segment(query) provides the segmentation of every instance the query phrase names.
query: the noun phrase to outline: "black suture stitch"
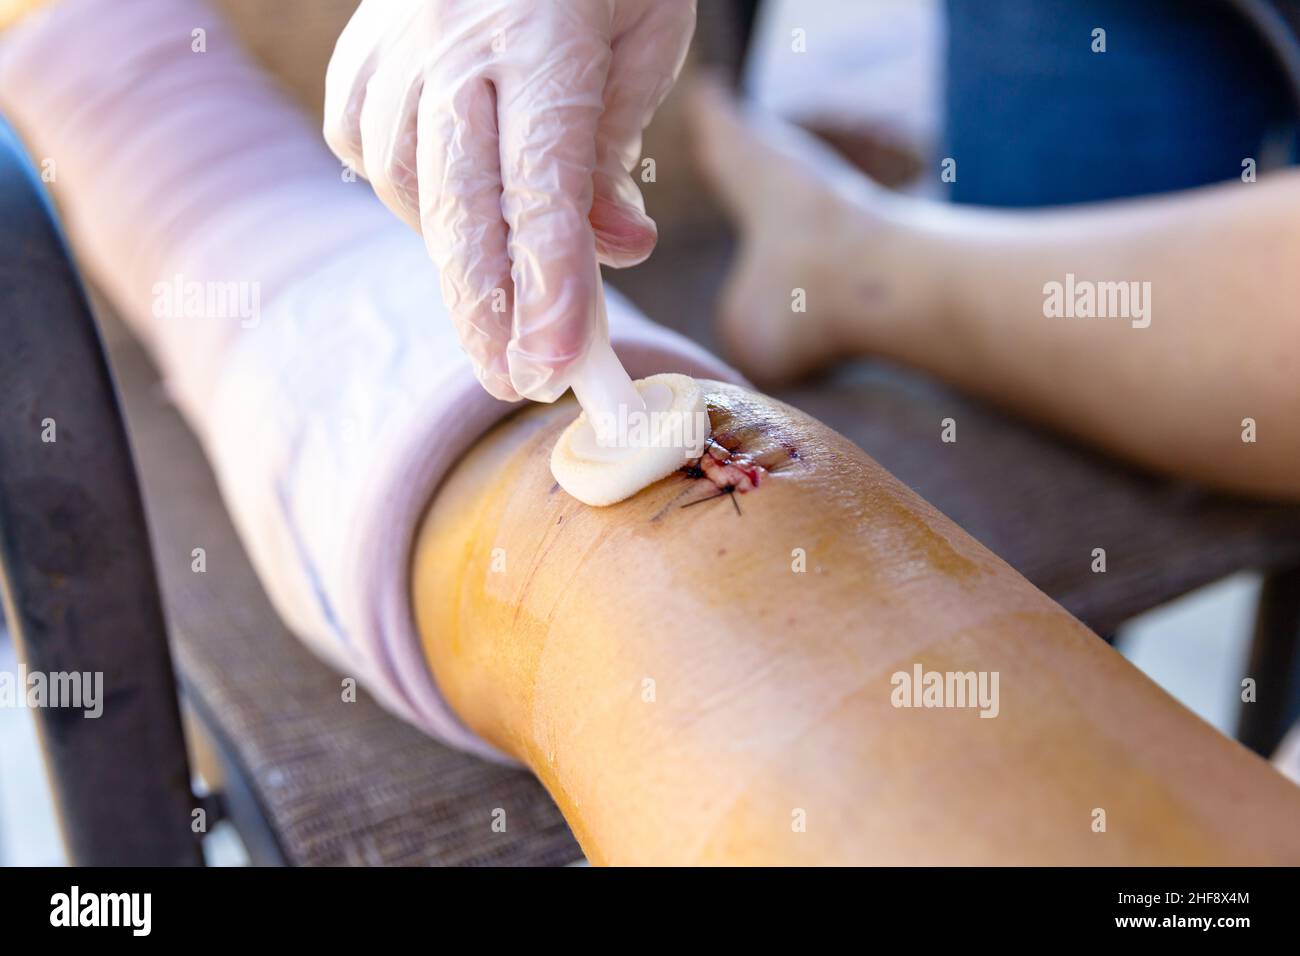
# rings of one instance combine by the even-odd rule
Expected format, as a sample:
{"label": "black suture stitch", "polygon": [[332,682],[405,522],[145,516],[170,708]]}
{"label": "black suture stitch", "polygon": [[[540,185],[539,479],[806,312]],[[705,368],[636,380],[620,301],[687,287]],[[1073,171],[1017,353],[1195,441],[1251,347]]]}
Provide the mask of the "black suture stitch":
{"label": "black suture stitch", "polygon": [[705,503],[725,496],[729,496],[738,516],[744,517],[737,499],[736,485],[727,485],[718,492],[700,499],[690,502],[681,506],[682,508],[686,508]]}
{"label": "black suture stitch", "polygon": [[731,493],[729,490],[723,490],[716,493],[700,499],[682,505],[681,508],[687,508],[713,500],[722,497]]}
{"label": "black suture stitch", "polygon": [[[707,477],[701,466],[704,457],[708,454],[709,447],[715,445],[727,452],[729,462],[737,453],[720,442],[711,434],[706,440],[704,453],[692,463],[681,468],[680,472],[689,479],[698,479]],[[711,501],[726,495],[730,497],[734,508],[738,516],[744,516],[738,500],[735,484],[726,486],[717,493],[685,504],[680,507],[685,508]],[[801,459],[797,449],[787,448],[788,459],[782,465],[772,467],[757,465],[770,474],[783,470]]]}

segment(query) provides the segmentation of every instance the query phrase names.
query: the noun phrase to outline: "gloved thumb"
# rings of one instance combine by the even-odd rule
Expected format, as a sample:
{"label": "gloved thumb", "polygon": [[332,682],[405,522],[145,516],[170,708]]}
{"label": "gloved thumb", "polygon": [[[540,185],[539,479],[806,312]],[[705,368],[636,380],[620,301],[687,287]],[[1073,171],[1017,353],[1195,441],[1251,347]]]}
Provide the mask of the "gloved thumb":
{"label": "gloved thumb", "polygon": [[657,240],[657,224],[645,212],[641,194],[626,172],[620,167],[611,173],[598,170],[595,176],[593,198],[589,219],[595,239],[596,252],[600,262],[618,268],[635,265],[645,260],[653,250]]}
{"label": "gloved thumb", "polygon": [[658,2],[646,5],[643,14],[615,40],[604,96],[604,109],[598,126],[594,197],[590,217],[600,261],[619,268],[642,262],[653,250],[657,237],[657,226],[646,214],[643,197],[635,174],[643,169],[641,153],[643,131],[669,92],[682,65],[694,25],[694,3]]}

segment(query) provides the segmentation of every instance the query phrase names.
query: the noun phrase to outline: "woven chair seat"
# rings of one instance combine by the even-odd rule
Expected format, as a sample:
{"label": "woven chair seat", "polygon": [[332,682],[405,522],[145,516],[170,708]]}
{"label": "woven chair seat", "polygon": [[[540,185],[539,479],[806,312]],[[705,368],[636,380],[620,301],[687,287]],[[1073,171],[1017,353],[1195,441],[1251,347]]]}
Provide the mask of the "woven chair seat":
{"label": "woven chair seat", "polygon": [[[255,862],[301,865],[476,864],[562,865],[581,859],[581,853],[552,800],[529,773],[494,765],[445,747],[381,709],[361,687],[354,702],[344,702],[340,675],[312,655],[282,624],[260,584],[237,537],[199,444],[166,398],[152,363],[107,309],[97,309],[122,398],[143,488],[175,659],[187,706],[219,753],[232,816]],[[204,548],[206,572],[193,572],[191,552]]]}

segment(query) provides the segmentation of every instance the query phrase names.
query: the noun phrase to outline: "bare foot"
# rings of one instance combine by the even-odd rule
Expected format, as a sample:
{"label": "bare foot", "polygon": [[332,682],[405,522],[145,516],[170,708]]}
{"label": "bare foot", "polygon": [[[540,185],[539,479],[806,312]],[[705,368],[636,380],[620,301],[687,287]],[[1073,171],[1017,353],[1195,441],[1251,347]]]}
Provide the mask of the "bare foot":
{"label": "bare foot", "polygon": [[693,86],[688,109],[698,158],[706,175],[742,233],[739,257],[726,283],[719,307],[720,336],[729,357],[755,381],[766,386],[795,379],[862,348],[864,339],[878,339],[884,352],[899,323],[923,309],[920,268],[908,222],[913,201],[883,190],[809,133],[771,116],[743,108],[720,83],[706,78]]}

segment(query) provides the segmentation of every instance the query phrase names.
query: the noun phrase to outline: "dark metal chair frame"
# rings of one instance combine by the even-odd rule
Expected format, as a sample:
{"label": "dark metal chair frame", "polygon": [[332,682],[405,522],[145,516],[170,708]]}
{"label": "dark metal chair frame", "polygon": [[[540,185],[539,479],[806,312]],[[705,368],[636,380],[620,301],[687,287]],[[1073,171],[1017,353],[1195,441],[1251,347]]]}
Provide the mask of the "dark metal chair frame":
{"label": "dark metal chair frame", "polygon": [[8,625],[30,671],[103,673],[106,703],[98,720],[69,709],[42,708],[34,711],[68,855],[77,864],[200,864],[201,846],[191,824],[193,810],[203,805],[192,794],[170,652],[140,490],[115,387],[89,304],[41,185],[10,128],[0,125],[0,366],[0,576]]}

